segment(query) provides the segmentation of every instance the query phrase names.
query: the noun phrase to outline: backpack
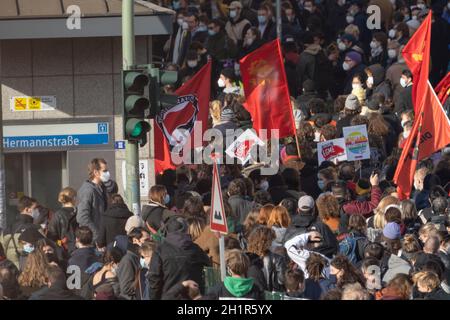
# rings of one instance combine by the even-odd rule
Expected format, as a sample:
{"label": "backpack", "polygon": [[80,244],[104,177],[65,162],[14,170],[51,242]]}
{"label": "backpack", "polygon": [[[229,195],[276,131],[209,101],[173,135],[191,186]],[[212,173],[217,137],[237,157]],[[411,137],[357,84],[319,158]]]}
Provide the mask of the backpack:
{"label": "backpack", "polygon": [[363,240],[367,241],[367,239],[363,237],[355,237],[353,233],[350,233],[346,238],[339,243],[339,253],[340,253],[346,256],[352,264],[356,264],[361,258],[358,253],[357,250],[358,242],[359,240]]}

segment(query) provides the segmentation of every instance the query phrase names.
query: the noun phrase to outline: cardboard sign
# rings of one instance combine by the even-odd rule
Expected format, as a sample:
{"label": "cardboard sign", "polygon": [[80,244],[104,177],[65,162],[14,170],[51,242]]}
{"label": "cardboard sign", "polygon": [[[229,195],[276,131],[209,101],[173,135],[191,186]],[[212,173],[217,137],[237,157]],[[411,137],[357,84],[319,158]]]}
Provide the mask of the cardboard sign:
{"label": "cardboard sign", "polygon": [[366,125],[357,125],[359,126],[344,127],[343,132],[346,148],[348,161],[354,161],[368,159],[370,158],[370,150],[367,129]]}
{"label": "cardboard sign", "polygon": [[347,161],[347,156],[346,147],[344,138],[338,138],[340,139],[335,139],[317,143],[317,150],[319,166],[323,161],[335,161],[333,160],[342,161]]}

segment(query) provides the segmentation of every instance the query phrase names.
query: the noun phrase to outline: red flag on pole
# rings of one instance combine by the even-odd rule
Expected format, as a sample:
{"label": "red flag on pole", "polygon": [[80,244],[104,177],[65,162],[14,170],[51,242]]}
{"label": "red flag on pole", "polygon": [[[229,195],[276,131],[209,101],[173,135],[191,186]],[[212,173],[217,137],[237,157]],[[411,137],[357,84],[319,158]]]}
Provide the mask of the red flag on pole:
{"label": "red flag on pole", "polygon": [[403,150],[395,173],[394,180],[398,187],[399,198],[404,199],[409,198],[411,190],[417,162],[422,160],[430,156],[435,152],[450,144],[450,122],[443,109],[430,83],[427,80],[427,85],[424,92],[418,92],[423,98],[419,107],[420,111],[416,115],[413,127]]}
{"label": "red flag on pole", "polygon": [[438,98],[443,106],[450,94],[450,72],[448,72],[446,76],[441,80],[437,86],[436,85],[435,91],[438,97]]}
{"label": "red flag on pole", "polygon": [[431,9],[427,17],[422,23],[403,49],[402,54],[408,67],[411,71],[413,76],[413,81],[412,98],[415,115],[419,112],[420,101],[422,98],[421,93],[425,92],[427,85],[429,73],[430,55],[431,29],[432,15]]}
{"label": "red flag on pole", "polygon": [[192,148],[199,147],[193,140],[194,133],[202,135],[207,128],[209,108],[211,73],[211,61],[207,61],[209,62],[203,67],[187,82],[174,93],[179,96],[177,105],[164,109],[154,118],[154,141],[155,163],[155,170],[156,176],[167,169],[174,169],[175,167],[171,157],[171,151],[175,151],[179,147],[185,145],[190,140],[190,144]]}
{"label": "red flag on pole", "polygon": [[240,67],[246,99],[244,106],[250,113],[253,121],[253,128],[260,134],[260,129],[268,129],[267,138],[270,138],[270,129],[279,129],[279,137],[293,136],[296,132],[286,77],[279,40],[277,39],[264,45],[246,56],[240,60]]}

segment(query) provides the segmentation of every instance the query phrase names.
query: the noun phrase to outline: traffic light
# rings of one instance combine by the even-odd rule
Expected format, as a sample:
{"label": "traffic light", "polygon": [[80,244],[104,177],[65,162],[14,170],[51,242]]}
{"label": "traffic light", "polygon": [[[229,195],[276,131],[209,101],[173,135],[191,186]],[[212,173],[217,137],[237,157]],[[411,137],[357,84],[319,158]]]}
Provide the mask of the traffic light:
{"label": "traffic light", "polygon": [[147,142],[147,134],[150,129],[150,124],[145,121],[146,117],[146,110],[149,109],[150,101],[144,94],[145,87],[149,84],[149,78],[144,69],[137,69],[133,70],[126,70],[122,71],[123,95],[123,99],[124,113],[123,117],[124,139],[130,141],[135,142],[139,142],[142,148]]}
{"label": "traffic light", "polygon": [[162,91],[164,86],[170,84],[174,84],[177,82],[178,74],[176,71],[168,71],[153,67],[151,64],[148,69],[148,73],[150,77],[149,93],[150,97],[150,108],[149,117],[154,118],[160,111],[166,107],[170,107],[176,105],[178,98],[176,95],[166,94]]}

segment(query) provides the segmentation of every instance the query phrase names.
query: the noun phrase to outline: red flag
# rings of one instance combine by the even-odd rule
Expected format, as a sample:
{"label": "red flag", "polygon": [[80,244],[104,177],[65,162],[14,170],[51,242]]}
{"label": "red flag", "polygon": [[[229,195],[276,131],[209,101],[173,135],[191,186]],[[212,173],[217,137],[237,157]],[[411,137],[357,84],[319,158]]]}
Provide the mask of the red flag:
{"label": "red flag", "polygon": [[399,199],[404,199],[409,198],[411,190],[417,162],[422,160],[430,156],[435,152],[450,144],[450,122],[445,113],[431,85],[427,80],[427,85],[424,92],[419,94],[424,97],[421,102],[420,109],[416,116],[413,127],[404,147],[395,173],[394,180],[398,186]]}
{"label": "red flag", "polygon": [[450,72],[448,72],[446,76],[441,80],[437,86],[436,85],[435,91],[438,97],[438,98],[443,106],[450,94]]}
{"label": "red flag", "polygon": [[403,49],[402,54],[408,67],[411,71],[413,75],[413,81],[412,98],[415,114],[419,113],[421,102],[419,101],[423,98],[422,93],[424,93],[426,89],[429,75],[430,53],[431,31],[432,13],[431,9],[427,17],[422,23]]}
{"label": "red flag", "polygon": [[279,138],[295,135],[296,132],[284,66],[282,58],[279,40],[278,39],[264,45],[246,56],[240,60],[240,67],[246,99],[244,106],[252,116],[253,123],[253,127],[259,134],[261,129],[268,129],[267,138],[270,138],[270,129],[279,129]]}
{"label": "red flag", "polygon": [[171,151],[175,151],[179,147],[187,143],[189,138],[192,147],[200,147],[194,142],[193,133],[202,135],[207,128],[209,108],[211,73],[211,60],[206,65],[199,70],[192,78],[176,91],[176,95],[179,96],[177,105],[162,110],[154,119],[154,141],[155,163],[155,171],[156,175],[161,173],[167,169],[174,169],[175,167],[171,157]]}

